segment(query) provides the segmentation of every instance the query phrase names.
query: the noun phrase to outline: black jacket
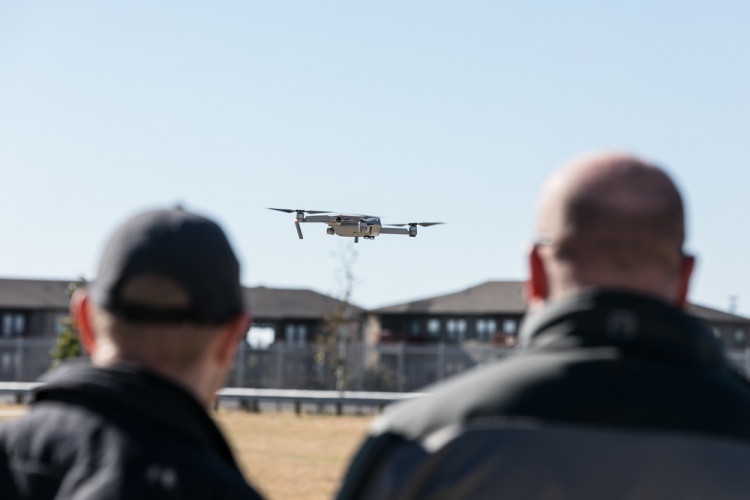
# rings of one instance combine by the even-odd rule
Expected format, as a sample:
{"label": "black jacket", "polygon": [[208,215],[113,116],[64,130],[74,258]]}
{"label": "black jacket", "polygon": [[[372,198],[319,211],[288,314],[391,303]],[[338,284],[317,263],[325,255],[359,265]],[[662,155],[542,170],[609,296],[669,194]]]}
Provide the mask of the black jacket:
{"label": "black jacket", "polygon": [[[556,303],[527,318],[521,331],[521,354],[435,385],[427,396],[395,405],[373,424],[371,434],[353,460],[338,499],[431,498],[742,498],[750,489],[749,475],[736,469],[750,462],[750,386],[727,366],[720,345],[706,326],[663,302],[636,294],[590,291]],[[605,478],[598,484],[593,477]]]}
{"label": "black jacket", "polygon": [[200,403],[184,389],[165,379],[132,366],[121,365],[106,369],[87,366],[66,367],[53,374],[35,396],[30,412],[24,418],[4,424],[0,429],[0,492],[3,499],[144,499],[159,498],[190,499],[227,498],[260,499],[259,495],[245,482],[221,433]]}

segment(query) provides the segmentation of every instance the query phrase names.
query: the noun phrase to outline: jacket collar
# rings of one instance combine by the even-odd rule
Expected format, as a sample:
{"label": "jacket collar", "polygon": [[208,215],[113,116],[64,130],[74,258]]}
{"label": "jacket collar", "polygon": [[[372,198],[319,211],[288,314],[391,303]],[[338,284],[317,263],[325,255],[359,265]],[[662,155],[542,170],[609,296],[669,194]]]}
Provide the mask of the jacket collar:
{"label": "jacket collar", "polygon": [[217,453],[227,462],[235,464],[230,448],[216,425],[200,402],[182,386],[131,363],[121,363],[106,368],[96,367],[86,364],[63,365],[41,379],[46,383],[37,390],[33,403],[48,401],[59,401],[86,406],[94,406],[118,417],[142,421],[170,433],[178,435],[180,440]]}
{"label": "jacket collar", "polygon": [[726,364],[721,345],[708,327],[695,318],[661,300],[644,295],[629,292],[591,289],[557,301],[528,316],[521,329],[520,342],[522,348],[530,350],[568,346],[617,346],[630,353],[666,358],[683,363],[724,368]]}

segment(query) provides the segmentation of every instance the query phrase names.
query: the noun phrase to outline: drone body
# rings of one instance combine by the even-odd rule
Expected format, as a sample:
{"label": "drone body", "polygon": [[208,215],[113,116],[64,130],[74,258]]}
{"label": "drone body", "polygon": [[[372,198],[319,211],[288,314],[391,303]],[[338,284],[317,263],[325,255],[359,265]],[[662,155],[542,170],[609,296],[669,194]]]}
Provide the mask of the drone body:
{"label": "drone body", "polygon": [[431,222],[400,224],[382,224],[379,217],[359,214],[342,214],[332,213],[328,211],[298,210],[275,208],[268,209],[296,214],[295,223],[299,239],[303,239],[300,223],[308,223],[313,222],[324,223],[328,225],[326,232],[331,235],[335,234],[345,237],[354,237],[356,244],[360,237],[367,239],[372,239],[381,234],[401,234],[413,237],[417,236],[417,226],[427,226],[441,224],[441,222]]}

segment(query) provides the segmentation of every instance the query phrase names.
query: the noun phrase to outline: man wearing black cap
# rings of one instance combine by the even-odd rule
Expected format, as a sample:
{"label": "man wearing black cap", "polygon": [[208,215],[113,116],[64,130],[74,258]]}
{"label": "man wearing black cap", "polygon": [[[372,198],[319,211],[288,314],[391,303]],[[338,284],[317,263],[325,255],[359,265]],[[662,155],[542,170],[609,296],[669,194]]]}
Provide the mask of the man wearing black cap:
{"label": "man wearing black cap", "polygon": [[339,494],[339,500],[473,499],[567,499],[584,500],[745,499],[750,493],[750,385],[726,365],[721,348],[710,329],[683,312],[694,260],[683,252],[684,232],[683,204],[677,188],[662,170],[629,154],[601,153],[579,157],[553,176],[543,192],[537,226],[537,237],[529,255],[530,278],[528,285],[529,312],[520,335],[520,354],[449,380],[429,390],[430,394],[392,407],[372,426],[371,435],[355,457]]}
{"label": "man wearing black cap", "polygon": [[242,341],[250,325],[250,316],[243,304],[237,260],[221,228],[211,220],[179,209],[148,211],[128,220],[110,239],[104,251],[95,282],[74,294],[70,305],[82,343],[91,356],[92,366],[64,367],[51,375],[35,396],[29,415],[0,429],[0,490],[2,498],[113,498],[130,499],[165,498],[261,498],[242,478],[229,446],[207,412],[232,363],[238,343]]}

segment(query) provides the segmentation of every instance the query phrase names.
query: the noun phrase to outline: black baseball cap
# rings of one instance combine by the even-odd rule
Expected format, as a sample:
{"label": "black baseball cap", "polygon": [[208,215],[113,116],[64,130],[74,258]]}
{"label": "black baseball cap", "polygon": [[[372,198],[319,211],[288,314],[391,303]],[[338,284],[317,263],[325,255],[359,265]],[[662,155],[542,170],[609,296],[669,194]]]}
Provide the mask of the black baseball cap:
{"label": "black baseball cap", "polygon": [[[101,258],[96,279],[88,288],[93,302],[118,317],[136,322],[221,324],[245,310],[240,282],[240,266],[224,232],[218,224],[211,220],[178,207],[143,212],[126,221],[108,240]],[[129,303],[121,298],[121,291],[129,279],[147,274],[153,274],[169,279],[184,290],[189,297],[188,307],[169,308]]]}

